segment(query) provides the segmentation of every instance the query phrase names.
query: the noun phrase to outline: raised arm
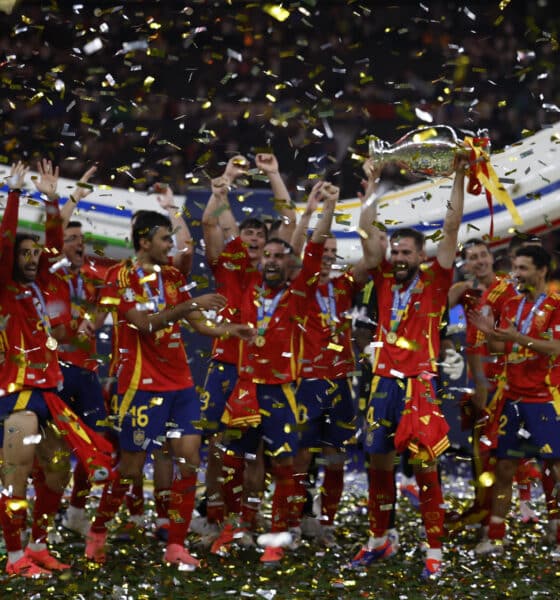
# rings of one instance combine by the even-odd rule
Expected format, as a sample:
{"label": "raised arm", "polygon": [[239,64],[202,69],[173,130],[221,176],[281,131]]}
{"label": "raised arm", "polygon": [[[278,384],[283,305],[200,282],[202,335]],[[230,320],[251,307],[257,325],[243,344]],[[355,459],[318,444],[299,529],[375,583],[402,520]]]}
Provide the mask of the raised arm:
{"label": "raised arm", "polygon": [[450,201],[448,205],[443,225],[443,237],[438,244],[437,253],[437,260],[442,267],[449,269],[453,267],[457,248],[458,234],[463,216],[464,206],[464,188],[465,172],[468,165],[468,159],[463,155],[457,154],[455,161],[455,176]]}
{"label": "raised arm", "polygon": [[248,162],[243,156],[237,155],[229,160],[223,175],[211,181],[212,191],[210,198],[202,216],[202,226],[207,260],[211,263],[216,262],[222,251],[228,239],[236,237],[239,233],[238,227],[231,209],[228,198],[229,189],[236,179],[247,173]]}
{"label": "raised arm", "polygon": [[77,183],[75,188],[69,196],[68,200],[60,210],[60,214],[62,221],[63,231],[67,226],[71,219],[73,213],[79,202],[90,194],[93,190],[93,186],[89,183],[89,179],[97,172],[97,166],[92,166],[85,172]]}
{"label": "raised arm", "polygon": [[156,183],[154,187],[155,191],[158,192],[157,200],[160,206],[167,212],[171,222],[175,238],[176,252],[173,258],[173,266],[183,273],[186,276],[190,274],[193,262],[193,241],[191,233],[184,218],[182,209],[175,205],[173,193],[169,185],[160,183]]}
{"label": "raised arm", "polygon": [[60,213],[58,201],[59,197],[57,191],[59,176],[59,166],[54,167],[51,161],[47,159],[43,159],[37,163],[37,169],[40,176],[34,180],[35,186],[46,198],[45,206],[46,210],[45,237],[45,246],[50,253],[53,249],[61,253],[64,242],[64,236],[63,225]]}
{"label": "raised arm", "polygon": [[365,268],[372,269],[376,267],[381,263],[383,256],[381,233],[379,229],[375,224],[377,220],[377,206],[380,188],[379,183],[379,179],[381,172],[379,168],[375,166],[372,160],[368,159],[364,164],[364,172],[367,178],[365,186],[364,194],[359,194],[362,203],[359,224],[359,232],[361,239]]}
{"label": "raised arm", "polygon": [[211,180],[212,191],[211,195],[202,215],[202,226],[206,256],[209,263],[215,263],[224,249],[226,237],[225,233],[220,225],[220,214],[226,212],[232,214],[228,199],[228,180],[223,176]]}
{"label": "raised arm", "polygon": [[11,279],[14,261],[15,261],[14,250],[15,237],[17,229],[20,192],[24,185],[24,180],[29,169],[20,161],[12,165],[7,182],[9,190],[6,207],[0,225],[0,283],[4,284]]}
{"label": "raised arm", "polygon": [[304,247],[307,239],[307,234],[311,217],[318,207],[321,198],[317,184],[316,184],[310,192],[308,196],[306,207],[293,233],[290,243],[296,256],[301,256]]}
{"label": "raised arm", "polygon": [[311,238],[311,242],[324,244],[330,233],[332,221],[336,204],[339,198],[339,188],[328,182],[318,182],[313,188],[311,193],[318,193],[323,202],[323,208],[321,216],[316,225]]}
{"label": "raised arm", "polygon": [[282,223],[278,231],[276,236],[288,242],[292,239],[296,226],[296,213],[294,205],[291,199],[287,188],[280,174],[278,161],[273,154],[265,153],[258,153],[255,158],[256,167],[259,169],[268,177],[274,198],[274,205],[280,216]]}

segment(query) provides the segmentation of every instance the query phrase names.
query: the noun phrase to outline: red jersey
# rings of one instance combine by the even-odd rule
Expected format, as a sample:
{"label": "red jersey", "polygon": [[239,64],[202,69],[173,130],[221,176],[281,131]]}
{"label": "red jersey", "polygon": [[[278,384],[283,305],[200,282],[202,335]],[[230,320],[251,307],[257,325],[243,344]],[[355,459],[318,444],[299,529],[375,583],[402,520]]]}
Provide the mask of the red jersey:
{"label": "red jersey", "polygon": [[[240,301],[243,293],[251,283],[251,278],[255,278],[256,282],[260,276],[259,271],[253,267],[240,237],[236,237],[227,244],[216,262],[211,265],[216,284],[216,292],[221,294],[227,298],[226,308],[220,313],[227,321],[234,323],[241,323]],[[212,356],[215,360],[236,365],[239,359],[240,343],[238,338],[231,337],[226,339],[215,338],[213,343]]]}
{"label": "red jersey", "polygon": [[59,344],[58,351],[59,359],[76,366],[95,371],[100,366],[96,358],[96,338],[85,338],[78,335],[78,328],[86,314],[94,315],[96,308],[97,300],[100,290],[105,284],[105,278],[108,266],[96,264],[93,260],[88,259],[78,273],[62,269],[57,270],[55,279],[50,286],[48,309],[51,317],[63,322],[69,334],[68,339]]}
{"label": "red jersey", "polygon": [[[299,335],[305,328],[306,317],[315,300],[315,294],[324,245],[308,241],[304,255],[302,268],[298,276],[286,286],[278,289],[273,289],[265,285],[261,275],[258,283],[249,287],[243,295],[242,306],[242,321],[251,324],[257,329],[258,335],[254,343],[243,343],[239,373],[256,383],[275,384],[294,382],[298,374]],[[268,324],[262,333],[259,325],[259,311],[270,314]],[[264,344],[259,346],[259,338],[263,338]]]}
{"label": "red jersey", "polygon": [[[545,402],[553,400],[550,386],[557,387],[560,382],[560,357],[549,356],[536,352],[530,348],[507,342],[505,346],[506,379],[507,383],[506,392],[507,397],[513,399],[520,397],[529,402]],[[517,329],[523,333],[534,338],[555,339],[560,339],[560,294],[543,295],[541,300],[534,302],[523,295],[518,295],[510,299],[504,306],[500,321],[500,327],[504,328],[513,323],[517,323]]]}
{"label": "red jersey", "polygon": [[113,345],[117,355],[113,357],[116,367],[119,394],[130,390],[171,391],[191,387],[193,382],[183,342],[179,323],[173,323],[166,328],[150,334],[141,334],[126,318],[126,314],[130,309],[144,310],[151,314],[164,310],[190,299],[185,278],[176,268],[169,266],[162,266],[159,274],[154,272],[144,273],[135,261],[126,261],[110,269],[107,275],[107,285],[102,294],[101,303],[107,308],[114,310],[113,315],[115,340]]}
{"label": "red jersey", "polygon": [[[0,364],[0,395],[11,394],[27,388],[56,388],[62,384],[62,376],[58,363],[56,350],[48,348],[50,329],[59,324],[56,319],[49,319],[47,310],[48,296],[47,287],[51,277],[49,273],[49,253],[46,249],[41,255],[37,279],[34,285],[24,285],[13,280],[13,267],[16,259],[14,249],[14,233],[17,229],[19,201],[19,191],[11,191],[8,196],[8,201],[0,228],[0,349],[5,359]],[[57,203],[49,203],[46,227],[46,246],[49,250],[62,246],[62,232],[58,230],[60,223]]]}
{"label": "red jersey", "polygon": [[[498,377],[502,374],[504,367],[503,355],[492,355],[489,353],[485,335],[473,325],[469,321],[467,316],[466,343],[468,353],[475,353],[483,356],[484,373],[486,378],[490,381],[497,382]],[[476,306],[478,310],[485,311],[484,307],[489,307],[493,316],[495,321],[499,320],[503,307],[508,300],[518,294],[510,280],[503,277],[496,276],[493,282],[483,293]]]}
{"label": "red jersey", "polygon": [[360,289],[350,272],[346,272],[341,275],[332,279],[326,284],[319,285],[316,291],[315,300],[307,313],[307,317],[301,337],[302,348],[300,376],[304,378],[316,378],[325,379],[346,377],[355,367],[351,336],[352,322],[349,314],[353,305],[353,299]]}
{"label": "red jersey", "polygon": [[[445,269],[436,261],[428,265],[421,265],[415,278],[405,286],[397,285],[393,272],[393,265],[384,259],[380,266],[370,272],[373,278],[378,300],[378,326],[374,342],[375,350],[373,366],[373,373],[386,377],[412,377],[424,372],[437,373],[437,361],[440,349],[440,329],[453,274],[452,269]],[[407,292],[409,297],[407,303],[404,296]]]}

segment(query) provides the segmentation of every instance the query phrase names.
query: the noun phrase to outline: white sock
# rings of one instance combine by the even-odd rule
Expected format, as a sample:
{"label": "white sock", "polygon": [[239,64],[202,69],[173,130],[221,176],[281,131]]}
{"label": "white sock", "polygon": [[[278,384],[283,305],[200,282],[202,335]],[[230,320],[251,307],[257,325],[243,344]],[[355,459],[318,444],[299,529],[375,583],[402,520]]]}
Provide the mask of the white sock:
{"label": "white sock", "polygon": [[427,560],[431,559],[435,560],[442,561],[442,549],[440,548],[428,548],[426,554],[426,558]]}
{"label": "white sock", "polygon": [[12,563],[12,564],[16,562],[24,556],[24,554],[23,550],[20,550],[16,551],[8,552],[8,562]]}
{"label": "white sock", "polygon": [[28,546],[32,551],[39,552],[47,549],[47,543],[42,543],[30,542],[29,541]]}
{"label": "white sock", "polygon": [[386,543],[387,539],[387,535],[383,535],[382,537],[370,537],[368,541],[367,546],[370,550],[377,548],[378,548]]}

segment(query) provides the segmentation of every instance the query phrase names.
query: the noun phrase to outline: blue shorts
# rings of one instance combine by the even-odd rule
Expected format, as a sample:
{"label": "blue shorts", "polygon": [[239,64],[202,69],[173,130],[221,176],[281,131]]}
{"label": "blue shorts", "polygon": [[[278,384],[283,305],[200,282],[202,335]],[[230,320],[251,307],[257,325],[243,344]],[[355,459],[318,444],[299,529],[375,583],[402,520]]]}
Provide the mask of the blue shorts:
{"label": "blue shorts", "polygon": [[[396,431],[401,419],[407,397],[410,397],[411,391],[412,378],[400,379],[386,377],[374,376],[372,382],[370,396],[366,413],[366,431],[364,443],[364,450],[369,454],[386,454],[395,451],[394,439]],[[431,400],[435,401],[436,396],[433,379],[428,383],[431,390]]]}
{"label": "blue shorts", "polygon": [[9,394],[0,398],[0,449],[3,445],[4,437],[4,422],[11,414],[21,411],[29,411],[35,413],[38,419],[39,427],[44,427],[51,416],[50,412],[45,401],[41,390],[37,388],[30,390],[25,390],[15,393]]}
{"label": "blue shorts", "polygon": [[306,448],[329,446],[339,448],[355,434],[356,427],[355,420],[355,410],[349,382],[346,377],[332,380],[320,379],[302,379],[297,389],[296,396],[298,414],[297,419],[299,434],[299,447]]}
{"label": "blue shorts", "polygon": [[96,431],[105,431],[107,415],[103,397],[102,387],[96,373],[68,363],[61,362],[60,366],[64,379],[63,387],[59,395],[77,415],[92,429]]}
{"label": "blue shorts", "polygon": [[167,439],[178,438],[187,435],[200,435],[202,431],[200,424],[200,403],[194,387],[190,387],[179,390],[163,392],[147,391],[138,391],[119,395],[119,423],[118,427],[119,445],[122,450],[134,452],[160,449]]}
{"label": "blue shorts", "polygon": [[221,421],[225,409],[226,403],[234,388],[238,378],[238,374],[236,365],[212,360],[209,366],[203,391],[200,397],[201,401],[202,415],[202,424],[205,434],[212,434],[222,430],[226,427]]}
{"label": "blue shorts", "polygon": [[257,427],[251,427],[238,439],[228,442],[228,448],[239,455],[256,453],[261,439],[263,439],[265,447],[265,454],[271,458],[283,458],[289,456],[295,456],[298,448],[298,438],[296,420],[296,405],[294,392],[291,384],[278,385],[264,384],[257,384],[256,389],[261,415],[261,424]]}
{"label": "blue shorts", "polygon": [[496,456],[503,459],[513,459],[533,457],[540,457],[546,459],[560,459],[560,416],[557,412],[552,402],[534,403],[510,400],[506,399],[499,423]]}

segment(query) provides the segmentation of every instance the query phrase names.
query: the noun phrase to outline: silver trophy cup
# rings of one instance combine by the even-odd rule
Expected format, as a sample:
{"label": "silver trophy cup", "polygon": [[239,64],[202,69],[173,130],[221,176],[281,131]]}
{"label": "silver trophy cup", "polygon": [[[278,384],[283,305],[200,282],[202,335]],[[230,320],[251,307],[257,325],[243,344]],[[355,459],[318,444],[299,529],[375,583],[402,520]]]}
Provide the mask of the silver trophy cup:
{"label": "silver trophy cup", "polygon": [[408,133],[391,145],[377,138],[372,138],[369,143],[370,156],[376,165],[395,164],[409,175],[420,177],[438,177],[451,175],[454,171],[454,162],[456,153],[464,150],[464,144],[458,140],[455,132],[451,127],[442,125],[427,127],[421,127]]}

